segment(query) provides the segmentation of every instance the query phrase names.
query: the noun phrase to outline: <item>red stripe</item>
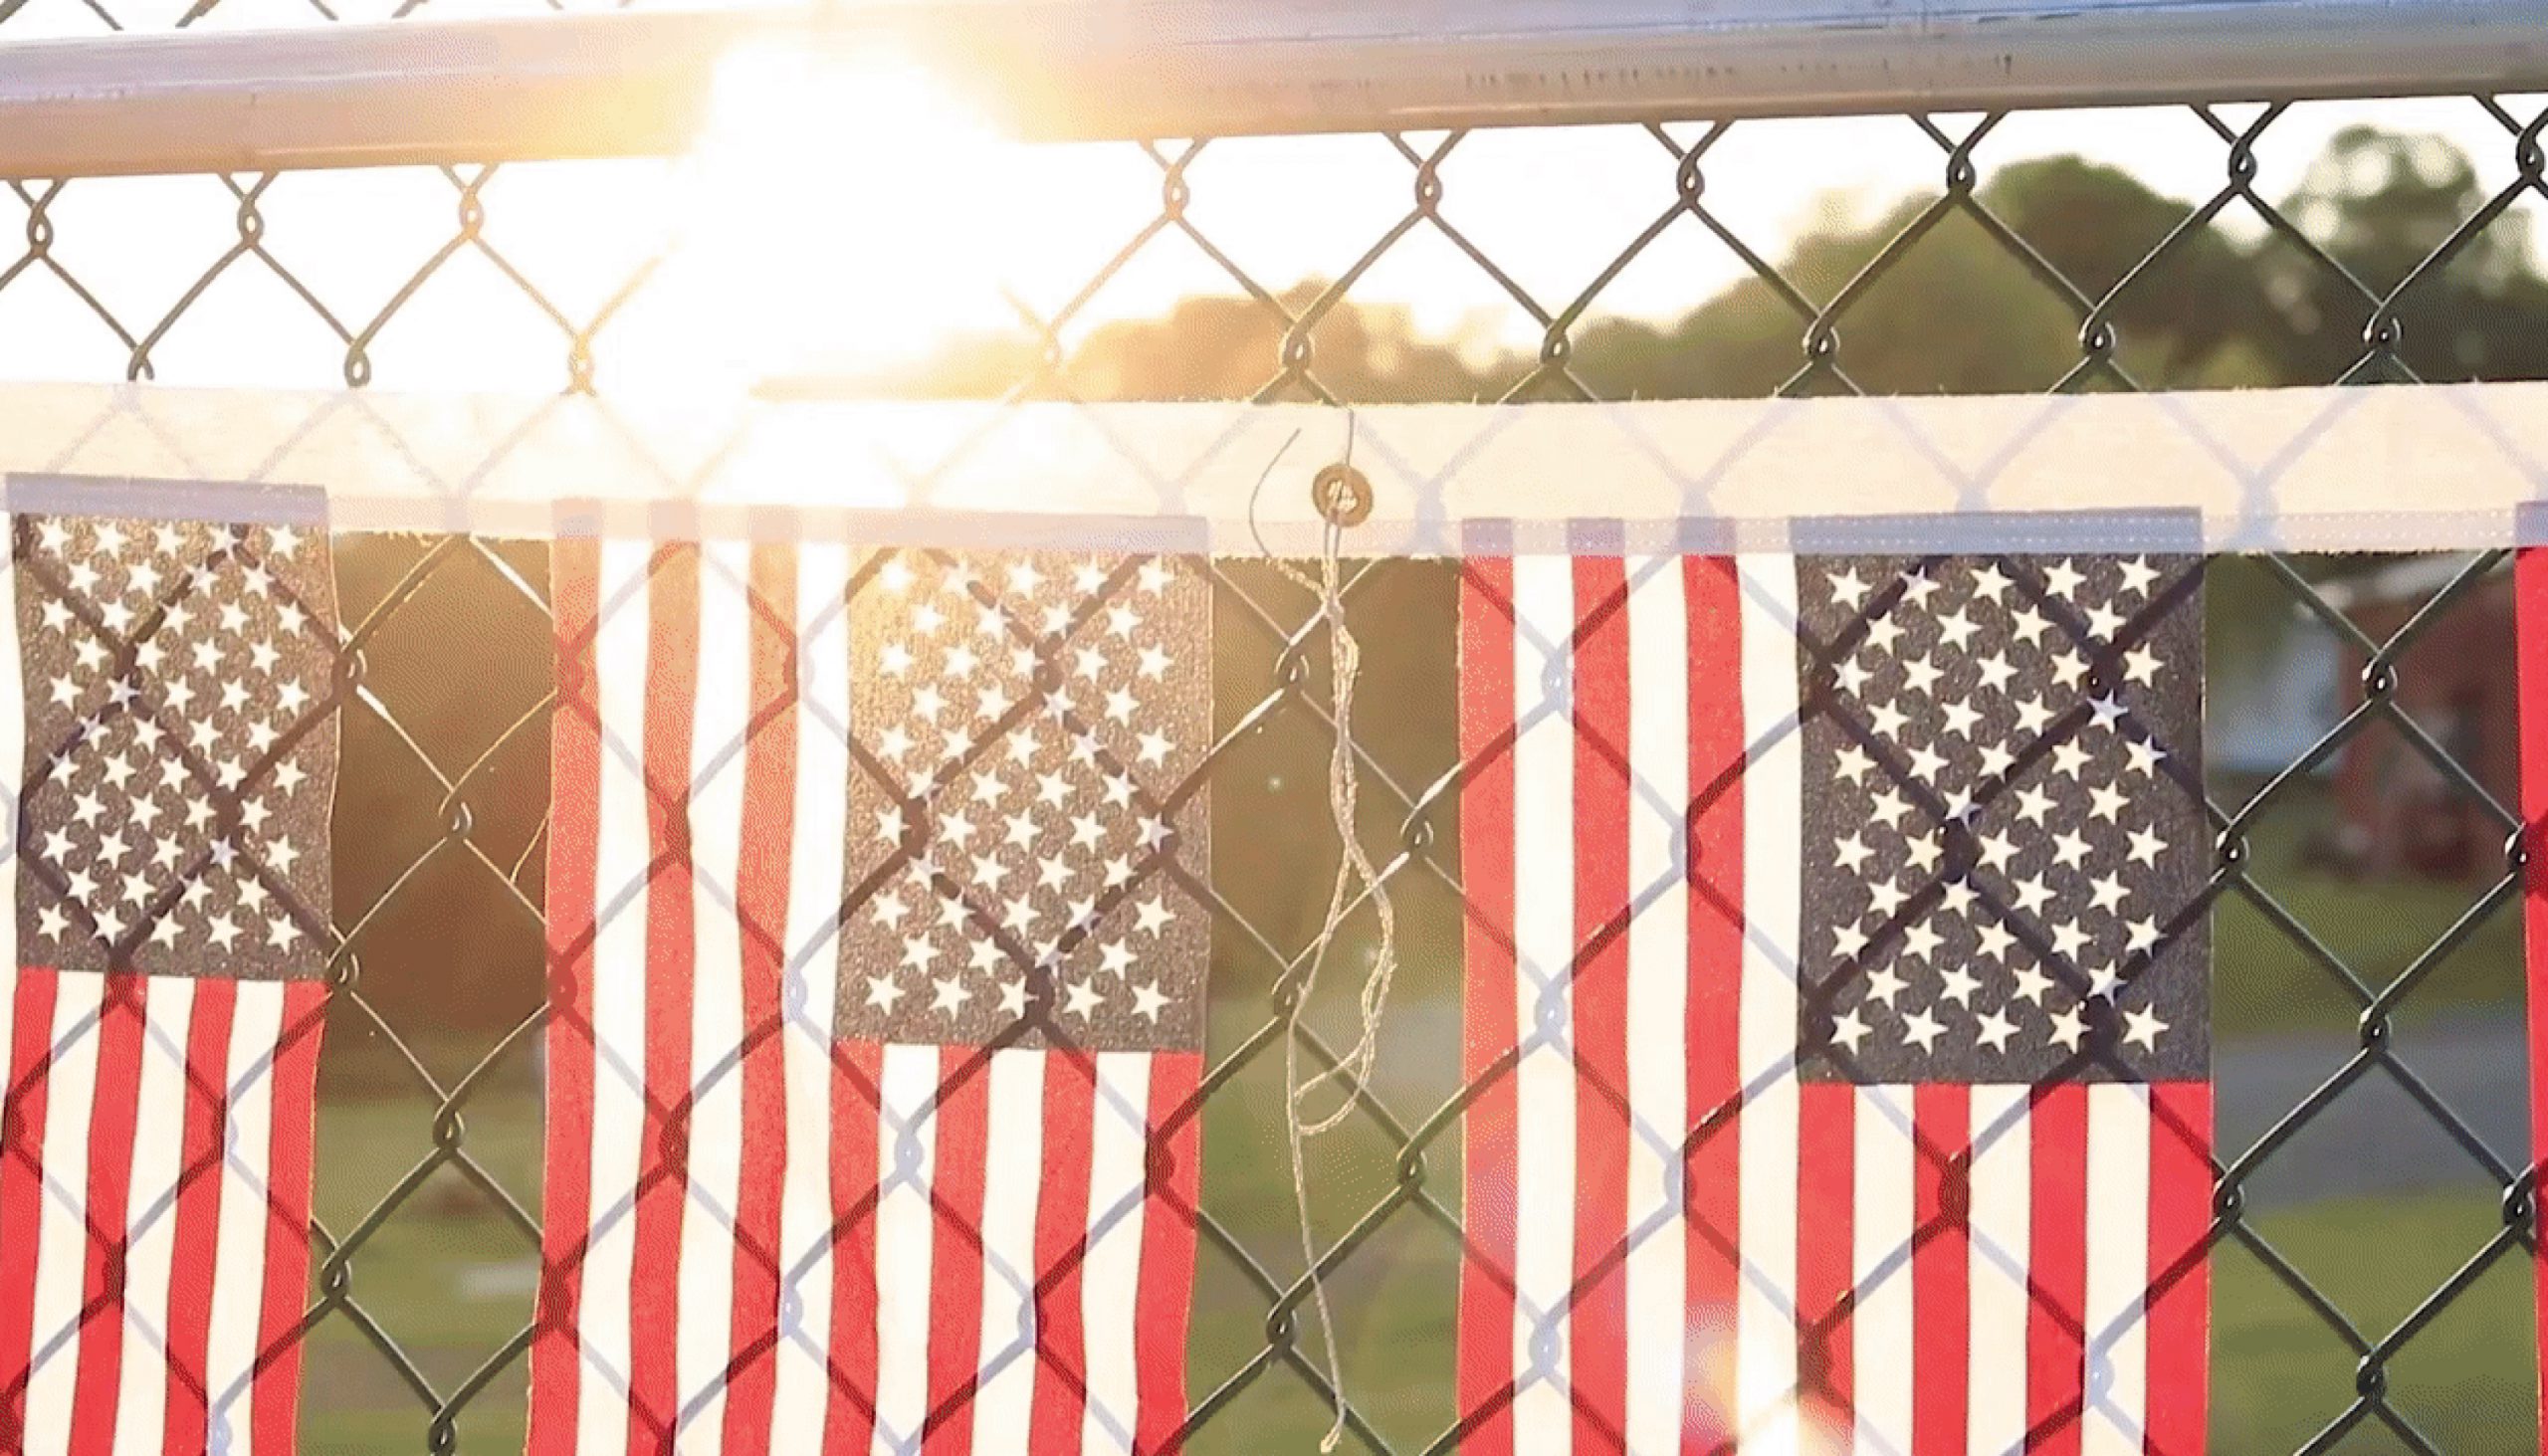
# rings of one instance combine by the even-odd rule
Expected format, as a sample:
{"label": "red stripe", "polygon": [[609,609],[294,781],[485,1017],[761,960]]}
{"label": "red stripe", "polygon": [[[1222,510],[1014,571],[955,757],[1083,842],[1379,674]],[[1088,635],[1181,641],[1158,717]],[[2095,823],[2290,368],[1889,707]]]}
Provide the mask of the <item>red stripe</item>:
{"label": "red stripe", "polygon": [[[2548,1161],[2548,553],[2535,546],[2518,551],[2515,568],[2521,796],[2524,823],[2528,827],[2524,878],[2525,910],[2523,920],[2526,948],[2531,1065],[2529,1081],[2535,1156]],[[2534,1259],[2538,1329],[2542,1334],[2542,1351],[2548,1351],[2548,1258]],[[2548,1379],[2540,1380],[2542,1449],[2548,1451]]]}
{"label": "red stripe", "polygon": [[1572,1029],[1577,1079],[1575,1280],[1569,1319],[1570,1377],[1576,1443],[1583,1450],[1618,1449],[1625,1429],[1627,1167],[1629,1151],[1625,921],[1630,903],[1624,827],[1631,808],[1627,772],[1629,668],[1624,568],[1619,557],[1582,557],[1575,562],[1574,720],[1576,835],[1574,857],[1577,953],[1572,978]]}
{"label": "red stripe", "polygon": [[18,968],[13,987],[13,1045],[5,1048],[7,1079],[0,1091],[0,1220],[9,1223],[8,1237],[0,1237],[0,1451],[17,1449],[23,1425],[31,1357],[42,1188],[42,1159],[49,1087],[48,1069],[58,976],[47,969]]}
{"label": "red stripe", "polygon": [[696,970],[690,795],[698,665],[699,547],[684,542],[657,548],[648,589],[649,659],[642,753],[646,784],[650,876],[646,896],[645,1083],[647,1106],[634,1210],[634,1278],[630,1295],[629,1456],[657,1456],[666,1448],[682,1404],[677,1367],[681,1231],[686,1206],[692,1106],[693,980]]}
{"label": "red stripe", "polygon": [[186,1043],[186,1100],[177,1200],[173,1209],[172,1249],[165,1356],[168,1367],[164,1445],[170,1453],[201,1451],[209,1439],[208,1339],[223,1189],[229,1049],[235,1021],[237,984],[227,979],[208,977],[196,981]]}
{"label": "red stripe", "polygon": [[1697,1376],[1683,1446],[1692,1452],[1729,1453],[1738,1427],[1735,1392],[1737,1303],[1740,1291],[1739,1228],[1740,1124],[1734,1113],[1740,1088],[1740,988],[1744,948],[1744,803],[1741,785],[1748,739],[1741,690],[1740,582],[1731,557],[1691,556],[1684,559],[1688,643],[1689,828],[1689,994],[1686,1016],[1688,1113],[1696,1133],[1687,1165],[1689,1350],[1685,1367]]}
{"label": "red stripe", "polygon": [[830,1352],[831,1390],[823,1448],[827,1452],[865,1451],[872,1444],[878,1361],[877,1326],[876,1227],[880,1172],[880,1087],[883,1050],[871,1042],[837,1043],[832,1066],[831,1168],[835,1214]]}
{"label": "red stripe", "polygon": [[1151,1059],[1146,1203],[1143,1213],[1143,1247],[1135,1314],[1138,1407],[1135,1429],[1135,1456],[1172,1456],[1186,1409],[1185,1358],[1195,1265],[1199,1179],[1199,1107],[1193,1106],[1203,1071],[1200,1052],[1162,1052]]}
{"label": "red stripe", "polygon": [[936,1141],[931,1181],[933,1206],[928,1394],[932,1424],[924,1427],[923,1456],[964,1456],[972,1445],[973,1395],[981,1360],[981,1305],[984,1271],[981,1235],[986,1161],[989,1156],[989,1055],[1034,1055],[1020,1052],[987,1053],[973,1047],[948,1046],[941,1048],[940,1093],[934,1124]]}
{"label": "red stripe", "polygon": [[311,1214],[316,1079],[327,994],[324,982],[305,980],[286,985],[280,1037],[270,1071],[271,1131],[267,1176],[268,1209],[259,1353],[252,1381],[251,1421],[256,1451],[280,1453],[294,1449],[304,1340],[299,1329],[310,1284]]}
{"label": "red stripe", "polygon": [[1514,727],[1513,569],[1507,559],[1475,558],[1462,567],[1460,594],[1461,761],[1474,765],[1461,789],[1461,861],[1465,896],[1464,1078],[1482,1087],[1462,1119],[1465,1258],[1461,1274],[1457,1328],[1457,1397],[1461,1417],[1476,1419],[1461,1446],[1474,1456],[1509,1456],[1514,1446],[1511,1420],[1517,1099],[1513,1073],[1497,1066],[1517,1048],[1514,941],[1514,781],[1511,738]]}
{"label": "red stripe", "polygon": [[113,1456],[127,1257],[126,1217],[144,1041],[146,982],[136,974],[106,975],[98,1021],[90,1031],[96,1060],[96,1078],[88,1126],[83,1280],[70,1442],[71,1456]]}
{"label": "red stripe", "polygon": [[2033,1090],[2029,1120],[2032,1195],[2029,1232],[2030,1295],[2028,1321],[2028,1452],[2075,1456],[2080,1451],[2084,1368],[2082,1343],[2085,1291],[2087,1088],[2066,1081]]}
{"label": "red stripe", "polygon": [[542,1274],[531,1350],[530,1450],[563,1452],[575,1450],[582,1269],[590,1231],[590,1172],[594,1116],[593,963],[600,746],[596,723],[599,707],[592,635],[597,626],[598,544],[588,537],[558,538],[551,550],[551,596],[556,625],[557,707],[552,717],[551,823],[546,873],[548,1023]]}
{"label": "red stripe", "polygon": [[1805,1450],[1846,1449],[1853,1426],[1853,1352],[1850,1321],[1853,1308],[1854,1114],[1857,1088],[1847,1083],[1805,1081],[1800,1084],[1798,1299],[1800,1334],[1799,1362]]}
{"label": "red stripe", "polygon": [[1035,1234],[1037,1360],[1030,1418],[1030,1450],[1037,1452],[1075,1450],[1081,1445],[1086,1382],[1082,1288],[1091,1176],[1095,1063],[1088,1054],[1057,1049],[1046,1053],[1043,1160]]}
{"label": "red stripe", "polygon": [[766,1456],[771,1448],[781,1279],[793,1252],[781,1247],[780,1210],[787,1155],[784,1059],[787,1030],[780,993],[785,969],[796,764],[794,552],[765,544],[752,551],[749,629],[751,734],[745,746],[741,851],[735,896],[741,940],[741,1007],[745,1047],[740,1072],[743,1140],[736,1216],[731,1349],[742,1361],[729,1378],[724,1415],[724,1450],[728,1456]]}
{"label": "red stripe", "polygon": [[1970,1204],[1971,1113],[1969,1088],[1961,1084],[1921,1084],[1914,1090],[1915,1155],[1915,1247],[1912,1271],[1915,1329],[1912,1456],[1963,1456],[1968,1444],[1968,1403],[1970,1384]]}
{"label": "red stripe", "polygon": [[2206,1081],[2152,1085],[2150,1248],[2151,1291],[2147,1304],[2148,1352],[2145,1440],[2146,1456],[2202,1456],[2208,1413],[2209,1287],[2207,1242],[2212,1202],[2213,1088]]}

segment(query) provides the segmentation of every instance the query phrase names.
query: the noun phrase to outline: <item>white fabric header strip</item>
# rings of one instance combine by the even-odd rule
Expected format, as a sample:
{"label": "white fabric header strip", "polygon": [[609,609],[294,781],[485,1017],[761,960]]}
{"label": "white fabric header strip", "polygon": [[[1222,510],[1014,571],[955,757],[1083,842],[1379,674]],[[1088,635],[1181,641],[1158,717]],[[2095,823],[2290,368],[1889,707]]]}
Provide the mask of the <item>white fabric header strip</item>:
{"label": "white fabric header strip", "polygon": [[1777,549],[2442,549],[2548,541],[2548,384],[2406,386],[2124,395],[1371,407],[1218,404],[675,402],[374,391],[326,393],[28,384],[0,386],[0,474],[321,487],[337,530],[465,530],[504,536],[658,532],[675,523],[709,537],[825,537],[880,542],[1308,553],[1324,531],[1308,493],[1315,472],[1347,457],[1375,486],[1376,511],[1344,538],[1350,554]]}

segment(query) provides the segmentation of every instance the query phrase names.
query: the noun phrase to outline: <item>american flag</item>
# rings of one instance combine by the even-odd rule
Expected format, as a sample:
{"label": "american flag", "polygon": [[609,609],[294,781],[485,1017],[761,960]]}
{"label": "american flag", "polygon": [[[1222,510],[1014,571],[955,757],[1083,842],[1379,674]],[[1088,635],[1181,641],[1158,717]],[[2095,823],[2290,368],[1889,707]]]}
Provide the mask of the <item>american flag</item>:
{"label": "american flag", "polygon": [[1485,1087],[1466,1117],[1466,1244],[1458,1332],[1464,1451],[2198,1454],[2204,1442],[2211,1189],[2206,826],[2200,793],[2201,565],[2178,557],[1549,556],[1471,559],[1462,593],[1463,868],[1469,899],[1466,1071]]}
{"label": "american flag", "polygon": [[561,539],[552,562],[560,662],[549,894],[553,1014],[543,1278],[532,1352],[531,1448],[543,1452],[1152,1452],[1169,1449],[1184,1413],[1183,1358],[1195,1237],[1196,1126],[1208,936],[1202,760],[1210,735],[1209,587],[1191,559],[854,549],[824,541],[763,543]]}
{"label": "american flag", "polygon": [[32,1456],[220,1452],[280,1456],[293,1450],[309,1254],[314,1082],[329,948],[329,823],[336,755],[332,710],[338,640],[322,498],[314,493],[186,484],[20,479],[9,484],[12,540],[0,627],[0,683],[18,701],[0,710],[0,761],[19,763],[10,978],[0,1016],[0,1450]]}

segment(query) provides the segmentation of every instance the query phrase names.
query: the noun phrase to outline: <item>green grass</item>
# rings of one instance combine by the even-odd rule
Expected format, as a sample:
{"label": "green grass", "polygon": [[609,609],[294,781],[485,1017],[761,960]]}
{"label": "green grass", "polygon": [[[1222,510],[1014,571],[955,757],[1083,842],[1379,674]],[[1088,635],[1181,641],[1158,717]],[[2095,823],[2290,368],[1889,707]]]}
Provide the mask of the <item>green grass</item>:
{"label": "green grass", "polygon": [[[2319,786],[2304,783],[2260,818],[2250,831],[2250,876],[2316,938],[2377,990],[2394,980],[2484,896],[2488,881],[2347,880],[2305,865],[2300,849],[2309,831],[2326,820],[2329,809]],[[2246,898],[2233,894],[2218,902],[2215,918],[2214,1021],[2216,1037],[2291,1028],[2353,1027],[2361,1005],[2333,974]],[[2499,906],[2403,1000],[2398,1015],[2408,1023],[2461,1007],[2518,1001],[2522,984],[2521,913],[2516,900]]]}
{"label": "green grass", "polygon": [[[377,1234],[353,1265],[353,1292],[439,1390],[448,1391],[504,1346],[530,1318],[532,1247],[483,1197],[445,1170]],[[1458,1248],[1447,1230],[1412,1210],[1393,1217],[1330,1281],[1349,1389],[1382,1434],[1401,1448],[1425,1444],[1449,1423]],[[2227,1453],[2291,1451],[2338,1415],[2352,1397],[2355,1360],[2347,1346],[2243,1249],[2228,1246],[2215,1261],[2214,1449]],[[2397,1327],[2500,1227],[2494,1198],[2478,1193],[2414,1195],[2333,1202],[2260,1216],[2255,1227],[2373,1340]],[[2530,1264],[2517,1250],[2489,1270],[2410,1344],[2389,1372],[2391,1399],[2426,1435],[2454,1456],[2535,1451]],[[1327,1424],[1327,1410],[1288,1366],[1251,1367],[1264,1346],[1264,1302],[1228,1254],[1206,1245],[1199,1261],[1189,1382],[1194,1399],[1246,1375],[1195,1452],[1308,1451]],[[306,1376],[305,1433],[312,1451],[404,1456],[425,1450],[426,1409],[349,1319],[327,1319],[312,1337]],[[1279,1148],[1255,1099],[1239,1099],[1207,1129],[1206,1203],[1281,1280],[1298,1266]],[[322,1117],[320,1211],[334,1229],[347,1228],[427,1142],[425,1115],[392,1102],[333,1104]],[[536,1209],[536,1110],[525,1091],[493,1099],[471,1119],[467,1144],[516,1195]],[[507,1456],[522,1450],[525,1369],[518,1358],[468,1408],[459,1425],[460,1452]],[[1316,1184],[1322,1206],[1364,1207],[1389,1179],[1385,1160],[1350,1140],[1333,1155],[1320,1151]],[[2349,1453],[2402,1450],[2393,1436],[2365,1428],[2336,1449]],[[1456,1184],[1456,1171],[1436,1162],[1434,1182]]]}

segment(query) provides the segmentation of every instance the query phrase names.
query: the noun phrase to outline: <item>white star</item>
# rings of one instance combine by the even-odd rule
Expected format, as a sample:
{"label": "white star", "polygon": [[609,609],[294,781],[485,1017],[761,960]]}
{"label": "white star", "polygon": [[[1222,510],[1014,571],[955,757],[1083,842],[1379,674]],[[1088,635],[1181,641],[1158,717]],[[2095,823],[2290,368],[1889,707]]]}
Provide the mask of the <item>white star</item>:
{"label": "white star", "polygon": [[1002,1014],[1013,1018],[1023,1015],[1026,1009],[1025,988],[1021,979],[1011,979],[1002,983],[1000,993],[1000,1007]]}
{"label": "white star", "polygon": [[2155,774],[2157,764],[2168,755],[2148,739],[2134,738],[2126,742],[2132,770],[2146,774]]}
{"label": "white star", "polygon": [[1992,691],[2005,691],[2007,684],[2017,671],[2014,666],[2004,655],[1996,654],[1978,660],[1982,688]]}
{"label": "white star", "polygon": [[1953,1002],[1970,1008],[1971,996],[1980,986],[1979,979],[1961,966],[1952,966],[1942,973],[1943,988],[1940,997],[1941,1002]]}
{"label": "white star", "polygon": [[1905,933],[1905,945],[1903,953],[1905,957],[1926,960],[1933,957],[1942,942],[1940,935],[1924,921],[1909,928]]}
{"label": "white star", "polygon": [[1945,705],[1945,733],[1963,737],[1970,737],[1975,727],[1979,725],[1982,715],[1967,702],[1961,700]]}
{"label": "white star", "polygon": [[1997,1053],[2005,1054],[2008,1049],[2007,1043],[2018,1028],[2006,1015],[2003,1009],[1995,1008],[1980,1020],[1977,1042]]}
{"label": "white star", "polygon": [[932,1010],[952,1014],[958,1012],[970,999],[972,992],[958,977],[950,975],[934,981],[935,991]]}
{"label": "white star", "polygon": [[2090,850],[2085,838],[2074,832],[2065,831],[2054,836],[2054,861],[2070,869],[2079,867]]}
{"label": "white star", "polygon": [[2036,645],[2050,628],[2050,621],[2037,609],[2030,605],[2014,613],[2012,627],[2013,639]]}
{"label": "white star", "polygon": [[1010,565],[1007,576],[1011,589],[1024,593],[1032,593],[1044,580],[1042,573],[1028,560],[1020,559]]}
{"label": "white star", "polygon": [[2008,834],[1996,832],[1979,836],[1977,840],[1977,853],[1980,863],[1987,868],[2004,872],[2016,851],[2015,841]]}
{"label": "white star", "polygon": [[2120,590],[2125,592],[2144,593],[2154,584],[2159,573],[2149,565],[2146,556],[2136,555],[2120,563],[2122,578]]}
{"label": "white star", "polygon": [[1942,675],[1942,670],[1927,658],[1911,659],[1905,664],[1906,676],[1905,693],[1927,695]]}
{"label": "white star", "polygon": [[2153,683],[2161,664],[2157,654],[2145,645],[2139,645],[2128,651],[2123,660],[2125,676],[2129,681],[2147,686]]}
{"label": "white star", "polygon": [[1864,862],[1872,852],[1860,834],[1853,833],[1835,845],[1835,856],[1838,867],[1852,874],[1858,873]]}
{"label": "white star", "polygon": [[1886,739],[1898,739],[1908,717],[1889,703],[1879,703],[1870,706],[1869,711],[1875,732]]}
{"label": "white star", "polygon": [[1067,997],[1067,1013],[1084,1020],[1091,1017],[1103,1003],[1103,996],[1091,983],[1083,981],[1071,984]]}
{"label": "white star", "polygon": [[1867,646],[1873,651],[1889,653],[1894,642],[1901,636],[1902,627],[1890,617],[1880,617],[1869,623],[1866,635]]}
{"label": "white star", "polygon": [[889,975],[878,974],[868,977],[867,988],[867,1001],[870,1006],[880,1009],[889,1016],[893,1014],[896,1004],[905,992]]}
{"label": "white star", "polygon": [[2029,786],[2018,791],[2018,813],[2020,818],[2030,823],[2041,824],[2046,814],[2055,806],[2050,796],[2038,788]]}
{"label": "white star", "polygon": [[1145,731],[1139,735],[1138,761],[1155,764],[1164,762],[1170,746],[1168,739],[1165,735],[1152,731]]}
{"label": "white star", "polygon": [[2160,929],[2153,919],[2141,918],[2128,923],[2127,953],[2137,953],[2156,947],[2161,937]]}
{"label": "white star", "polygon": [[2125,896],[2125,891],[2118,877],[2111,875],[2099,876],[2093,881],[2092,899],[2096,909],[2110,913],[2118,909]]}
{"label": "white star", "polygon": [[1871,818],[1889,829],[1895,828],[1909,809],[1908,802],[1897,792],[1889,789],[1876,798],[1870,813]]}
{"label": "white star", "polygon": [[1871,887],[1871,914],[1879,919],[1888,918],[1906,902],[1908,892],[1886,880]]}
{"label": "white star", "polygon": [[1862,604],[1869,588],[1852,567],[1829,578],[1829,585],[1836,604],[1854,609]]}
{"label": "white star", "polygon": [[1831,1039],[1832,1043],[1845,1047],[1853,1055],[1859,1052],[1861,1043],[1870,1030],[1857,1008],[1852,1007],[1834,1018]]}
{"label": "white star", "polygon": [[1835,774],[1838,779],[1854,784],[1861,782],[1864,776],[1873,766],[1872,757],[1862,748],[1854,743],[1840,749],[1835,755]]}
{"label": "white star", "polygon": [[2048,1041],[2066,1051],[2075,1051],[2084,1033],[2084,1025],[2075,1007],[2069,1007],[2051,1017]]}
{"label": "white star", "polygon": [[2052,988],[2051,978],[2038,966],[2030,962],[2014,972],[2015,983],[2014,998],[2040,1005],[2042,997]]}
{"label": "white star", "polygon": [[2123,1039],[2126,1043],[2137,1043],[2146,1051],[2155,1052],[2155,1041],[2159,1033],[2169,1029],[2167,1024],[2150,1011],[2144,1010],[2126,1011],[2127,1030]]}
{"label": "white star", "polygon": [[1992,778],[2004,776],[2015,766],[2015,756],[2005,744],[1996,740],[1982,747],[1980,769],[1983,778]]}
{"label": "white star", "polygon": [[1995,921],[1981,927],[1978,933],[1980,942],[1978,955],[1996,960],[2003,958],[2014,944],[2016,937],[2003,926]]}
{"label": "white star", "polygon": [[1889,965],[1879,967],[1869,973],[1866,980],[1866,999],[1891,1007],[1906,983]]}
{"label": "white star", "polygon": [[2128,802],[2127,797],[2118,789],[2109,785],[2092,786],[2092,816],[2111,822],[2116,821]]}
{"label": "white star", "polygon": [[1979,600],[1987,597],[1995,602],[2005,602],[2006,596],[2013,583],[2010,577],[2001,570],[1996,562],[1988,562],[1974,573],[1974,599]]}
{"label": "white star", "polygon": [[1143,590],[1156,593],[1164,590],[1169,582],[1171,573],[1166,564],[1158,558],[1150,558],[1143,563],[1139,570],[1139,583]]}
{"label": "white star", "polygon": [[1872,676],[1872,672],[1859,658],[1853,657],[1836,670],[1836,678],[1840,686],[1852,696],[1863,696],[1864,688]]}
{"label": "white star", "polygon": [[1152,984],[1144,983],[1133,986],[1135,1001],[1134,1014],[1139,1015],[1156,1025],[1162,1012],[1168,1004],[1168,998]]}
{"label": "white star", "polygon": [[1907,1042],[1917,1043],[1924,1053],[1933,1052],[1936,1040],[1945,1030],[1945,1026],[1926,1010],[1914,1010],[1904,1017],[1904,1037]]}
{"label": "white star", "polygon": [[2125,716],[2126,709],[2112,694],[2090,699],[2090,707],[2094,716],[2095,726],[2102,728],[2108,727]]}
{"label": "white star", "polygon": [[2088,943],[2090,936],[2075,923],[2064,922],[2053,926],[2051,936],[2055,952],[2065,959],[2075,962]]}
{"label": "white star", "polygon": [[2043,574],[2045,586],[2050,593],[2067,598],[2073,595],[2084,582],[2084,575],[2077,570],[2069,558],[2065,558],[2046,567]]}
{"label": "white star", "polygon": [[2056,746],[2053,751],[2054,768],[2057,773],[2076,778],[2090,761],[2092,755],[2073,737]]}
{"label": "white star", "polygon": [[2030,734],[2038,732],[2050,723],[2052,714],[2049,708],[2028,698],[2015,698],[2017,718],[2017,726],[2021,731]]}
{"label": "white star", "polygon": [[2050,899],[2050,891],[2041,879],[2030,877],[2015,881],[2016,909],[2020,912],[2031,915],[2042,907]]}
{"label": "white star", "polygon": [[1923,744],[1912,749],[1909,754],[1911,770],[1916,777],[1927,782],[1934,782],[1947,766],[1947,760],[1931,746]]}
{"label": "white star", "polygon": [[1137,917],[1139,927],[1143,932],[1156,935],[1168,925],[1171,918],[1168,909],[1162,901],[1152,900],[1139,907]]}
{"label": "white star", "polygon": [[1957,649],[1963,649],[1978,628],[1966,608],[1958,607],[1937,619],[1943,645]]}
{"label": "white star", "polygon": [[1923,569],[1904,574],[1902,581],[1902,602],[1913,607],[1920,607],[1930,595],[1939,589],[1940,584]]}
{"label": "white star", "polygon": [[227,950],[240,933],[231,916],[226,912],[209,920],[207,933],[215,946]]}
{"label": "white star", "polygon": [[2125,616],[2108,605],[2101,604],[2087,608],[2085,613],[2092,633],[2099,641],[2109,641],[2121,631],[2126,621]]}
{"label": "white star", "polygon": [[1868,934],[1853,925],[1843,925],[1834,928],[1834,953],[1841,959],[1854,958],[1868,943]]}

